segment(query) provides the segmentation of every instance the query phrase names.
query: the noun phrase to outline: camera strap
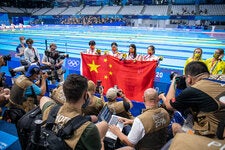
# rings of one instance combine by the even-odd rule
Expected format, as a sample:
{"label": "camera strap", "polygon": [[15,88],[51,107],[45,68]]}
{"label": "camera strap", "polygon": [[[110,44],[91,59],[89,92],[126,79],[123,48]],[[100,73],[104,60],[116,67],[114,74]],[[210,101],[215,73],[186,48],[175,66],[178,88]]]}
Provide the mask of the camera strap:
{"label": "camera strap", "polygon": [[214,79],[205,78],[204,80],[208,80],[214,82],[220,83],[221,84],[225,84],[225,81],[218,80]]}

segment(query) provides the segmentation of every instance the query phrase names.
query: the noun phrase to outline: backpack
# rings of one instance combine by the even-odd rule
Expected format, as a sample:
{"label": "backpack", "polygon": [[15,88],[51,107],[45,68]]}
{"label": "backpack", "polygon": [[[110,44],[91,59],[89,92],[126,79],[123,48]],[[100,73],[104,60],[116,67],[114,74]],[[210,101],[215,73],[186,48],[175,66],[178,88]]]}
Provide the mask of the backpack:
{"label": "backpack", "polygon": [[56,106],[52,108],[47,119],[45,126],[42,126],[42,123],[43,124],[41,120],[35,120],[36,126],[35,130],[31,133],[30,141],[27,147],[26,146],[26,150],[58,150],[71,149],[65,142],[64,140],[67,139],[71,138],[73,136],[74,130],[78,129],[78,128],[86,122],[89,120],[80,115],[77,116],[68,121],[63,128],[62,128],[56,133],[52,130],[53,128],[56,124],[54,123],[58,112],[61,106],[60,105],[56,105]]}
{"label": "backpack", "polygon": [[20,118],[17,124],[17,128],[18,134],[22,149],[25,149],[28,143],[28,141],[31,135],[31,132],[35,130],[35,120],[42,119],[42,112],[39,106],[38,106],[34,108],[28,112],[24,115],[22,116],[24,117]]}
{"label": "backpack", "polygon": [[4,120],[11,123],[17,124],[18,120],[26,113],[22,108],[16,107],[11,107],[4,111],[3,115],[2,120]]}

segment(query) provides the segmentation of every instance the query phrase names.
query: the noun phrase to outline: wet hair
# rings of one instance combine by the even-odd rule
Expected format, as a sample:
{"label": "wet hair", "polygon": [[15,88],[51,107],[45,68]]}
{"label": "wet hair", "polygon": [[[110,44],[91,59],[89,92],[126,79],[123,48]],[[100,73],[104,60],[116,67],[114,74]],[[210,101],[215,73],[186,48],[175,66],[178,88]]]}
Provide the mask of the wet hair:
{"label": "wet hair", "polygon": [[26,45],[28,43],[33,44],[35,42],[30,38],[29,37],[26,41]]}
{"label": "wet hair", "polygon": [[186,66],[185,71],[185,75],[195,76],[203,73],[207,73],[210,74],[206,65],[204,62],[197,61],[193,61],[191,62]]}
{"label": "wet hair", "polygon": [[85,91],[87,91],[88,85],[87,79],[84,76],[75,74],[72,74],[68,75],[68,76],[64,82],[63,87],[63,91],[66,98],[66,101],[71,102],[77,102],[82,96]]}
{"label": "wet hair", "polygon": [[220,49],[216,49],[219,51],[220,55],[224,54],[224,49],[218,48]]}
{"label": "wet hair", "polygon": [[148,46],[148,48],[151,47],[154,55],[155,53],[155,47],[153,45],[149,45],[151,46]]}
{"label": "wet hair", "polygon": [[[130,46],[128,46],[134,48],[134,58],[136,58],[137,54],[136,49],[136,45],[134,44],[130,44]],[[129,54],[130,56],[130,51]]]}
{"label": "wet hair", "polygon": [[89,46],[97,45],[95,44],[97,43],[93,40],[90,40],[92,41],[89,41]]}
{"label": "wet hair", "polygon": [[50,49],[52,46],[56,46],[57,47],[55,43],[51,43],[50,45]]}
{"label": "wet hair", "polygon": [[196,48],[193,52],[193,58],[195,54],[196,49],[197,50],[200,50],[201,52],[201,54],[200,59],[202,56],[203,50],[200,48]]}
{"label": "wet hair", "polygon": [[118,47],[118,44],[116,42],[112,42],[114,43],[111,43],[111,47],[114,46]]}

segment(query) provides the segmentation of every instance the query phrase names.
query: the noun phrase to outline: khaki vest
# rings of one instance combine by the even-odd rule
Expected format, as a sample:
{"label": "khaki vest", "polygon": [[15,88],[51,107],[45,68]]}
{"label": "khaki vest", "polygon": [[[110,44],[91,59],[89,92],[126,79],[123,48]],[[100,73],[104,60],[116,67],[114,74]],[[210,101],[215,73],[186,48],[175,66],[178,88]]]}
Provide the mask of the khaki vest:
{"label": "khaki vest", "polygon": [[66,102],[66,99],[63,91],[63,87],[61,84],[60,86],[56,88],[52,91],[51,98],[57,102],[58,103],[64,104],[62,103]]}
{"label": "khaki vest", "polygon": [[103,107],[104,104],[103,103],[101,99],[95,96],[93,96],[92,99],[92,104],[88,105],[85,109],[82,109],[82,111],[84,114],[85,115],[94,115],[98,116],[99,113]]}
{"label": "khaki vest", "polygon": [[[81,114],[81,110],[76,109],[71,107],[69,103],[64,103],[62,107],[60,108],[55,121],[56,124],[62,126],[66,124],[70,119],[76,116]],[[71,149],[75,149],[75,148],[77,144],[80,139],[81,136],[86,128],[91,122],[89,121],[87,121],[76,130],[75,129],[73,136],[71,138],[64,140]],[[43,117],[43,121],[46,120],[47,120],[48,115],[53,106],[54,105],[50,105],[44,112]],[[58,117],[61,119],[57,120],[57,118]]]}
{"label": "khaki vest", "polygon": [[172,142],[170,146],[169,150],[224,150],[225,148],[225,140],[217,140],[205,137],[204,136],[194,135],[183,133],[177,133]]}
{"label": "khaki vest", "polygon": [[112,102],[108,102],[107,104],[111,112],[113,112],[117,115],[125,118],[132,119],[133,119],[133,117],[131,113],[129,111],[127,112],[124,107],[123,101],[115,102],[116,101]]}
{"label": "khaki vest", "polygon": [[25,89],[33,84],[33,82],[31,82],[28,78],[23,75],[19,76],[16,80],[15,83],[12,87],[11,91],[10,92],[10,100],[13,104],[22,105],[23,102],[25,101],[24,96]]}
{"label": "khaki vest", "polygon": [[193,128],[197,134],[208,136],[212,136],[212,137],[216,135],[217,128],[219,123],[221,120],[225,120],[225,105],[220,102],[219,99],[221,97],[225,95],[225,87],[219,83],[207,80],[200,80],[200,81],[193,85],[192,87],[193,87],[206,93],[211,97],[212,97],[217,104],[219,109],[213,112],[199,112],[196,117],[198,118],[195,120]]}
{"label": "khaki vest", "polygon": [[167,127],[170,121],[169,115],[167,111],[165,109],[161,108],[154,108],[152,109],[148,109],[146,110],[140,115],[138,117],[142,123],[144,127],[145,131],[145,136],[135,145],[135,149],[138,150],[156,150],[161,149],[164,144],[166,143],[167,135]]}

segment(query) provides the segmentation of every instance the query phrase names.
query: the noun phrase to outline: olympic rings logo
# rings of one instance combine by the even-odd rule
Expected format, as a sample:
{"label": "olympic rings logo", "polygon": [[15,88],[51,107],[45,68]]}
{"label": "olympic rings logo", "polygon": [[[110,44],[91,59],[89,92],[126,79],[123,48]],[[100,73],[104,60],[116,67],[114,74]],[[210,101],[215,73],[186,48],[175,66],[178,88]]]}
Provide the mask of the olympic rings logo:
{"label": "olympic rings logo", "polygon": [[80,62],[81,61],[76,60],[72,60],[70,58],[67,62],[67,63],[69,66],[70,67],[75,67],[79,66]]}

